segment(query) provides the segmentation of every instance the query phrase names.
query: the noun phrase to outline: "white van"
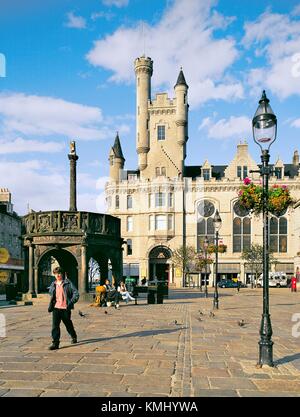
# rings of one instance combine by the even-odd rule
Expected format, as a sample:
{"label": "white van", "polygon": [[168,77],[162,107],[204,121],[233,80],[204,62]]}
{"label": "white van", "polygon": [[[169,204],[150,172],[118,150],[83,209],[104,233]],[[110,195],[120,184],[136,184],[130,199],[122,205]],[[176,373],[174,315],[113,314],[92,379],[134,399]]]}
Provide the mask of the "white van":
{"label": "white van", "polygon": [[[287,287],[287,277],[285,273],[283,272],[279,272],[273,273],[275,272],[270,272],[269,275],[269,287]],[[261,274],[257,281],[257,287],[259,288],[263,287],[263,275]]]}

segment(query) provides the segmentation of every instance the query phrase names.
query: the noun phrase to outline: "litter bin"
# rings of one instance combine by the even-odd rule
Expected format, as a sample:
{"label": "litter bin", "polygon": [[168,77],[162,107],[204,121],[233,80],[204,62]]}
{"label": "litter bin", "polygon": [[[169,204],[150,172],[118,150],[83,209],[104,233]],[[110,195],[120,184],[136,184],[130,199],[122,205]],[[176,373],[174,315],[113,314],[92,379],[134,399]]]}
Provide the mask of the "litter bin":
{"label": "litter bin", "polygon": [[6,289],[6,300],[8,301],[15,300],[15,299],[17,295],[17,285],[15,284],[6,284],[5,291]]}
{"label": "litter bin", "polygon": [[150,284],[149,282],[148,288],[147,303],[150,304],[155,304],[156,300],[157,292],[157,285],[152,283]]}
{"label": "litter bin", "polygon": [[163,299],[165,294],[165,290],[166,286],[165,285],[165,281],[158,281],[157,284],[157,304],[163,304]]}

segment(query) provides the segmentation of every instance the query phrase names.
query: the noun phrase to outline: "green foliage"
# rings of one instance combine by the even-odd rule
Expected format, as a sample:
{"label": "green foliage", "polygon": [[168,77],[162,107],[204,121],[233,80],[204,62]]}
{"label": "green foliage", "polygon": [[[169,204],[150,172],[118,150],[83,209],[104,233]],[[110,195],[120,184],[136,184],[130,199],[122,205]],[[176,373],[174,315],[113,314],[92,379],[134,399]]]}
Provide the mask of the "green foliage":
{"label": "green foliage", "polygon": [[[238,194],[239,198],[239,202],[241,206],[250,211],[256,215],[260,214],[263,210],[263,186],[255,184],[247,177],[244,181],[244,185],[242,185]],[[270,212],[278,216],[284,213],[286,209],[294,203],[294,202],[286,185],[274,185],[269,189],[268,196],[267,207]]]}

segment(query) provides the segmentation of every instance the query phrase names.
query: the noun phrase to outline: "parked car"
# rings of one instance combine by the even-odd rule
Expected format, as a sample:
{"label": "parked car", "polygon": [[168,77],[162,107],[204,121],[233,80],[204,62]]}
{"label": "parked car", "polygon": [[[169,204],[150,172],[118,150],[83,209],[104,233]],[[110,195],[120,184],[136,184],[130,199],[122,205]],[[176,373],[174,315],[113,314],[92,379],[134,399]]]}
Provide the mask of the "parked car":
{"label": "parked car", "polygon": [[[278,288],[283,287],[287,287],[288,283],[287,277],[286,274],[282,273],[269,273],[269,287],[276,287]],[[259,288],[263,287],[263,278],[262,274],[261,274],[257,281],[257,287]]]}
{"label": "parked car", "polygon": [[[236,288],[238,287],[238,283],[237,281],[229,280],[222,280],[217,283],[218,287],[223,288]],[[247,286],[243,283],[241,282],[239,283],[240,287],[241,288],[245,287]]]}

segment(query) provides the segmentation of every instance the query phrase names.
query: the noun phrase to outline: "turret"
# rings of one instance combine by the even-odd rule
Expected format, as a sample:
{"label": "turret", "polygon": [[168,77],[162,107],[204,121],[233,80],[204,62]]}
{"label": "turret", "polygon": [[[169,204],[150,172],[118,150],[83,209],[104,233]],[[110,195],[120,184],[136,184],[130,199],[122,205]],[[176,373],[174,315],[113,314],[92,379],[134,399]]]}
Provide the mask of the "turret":
{"label": "turret", "polygon": [[[177,143],[182,146],[183,153],[182,158],[182,165],[186,156],[186,142],[188,139],[187,125],[188,119],[188,102],[187,98],[188,86],[185,79],[183,72],[181,67],[176,84],[174,87],[175,91],[176,103],[176,115],[177,137]],[[182,167],[182,173],[183,171],[183,165]]]}
{"label": "turret", "polygon": [[120,176],[122,169],[123,171],[125,159],[123,155],[119,137],[118,133],[117,133],[113,147],[112,147],[109,155],[110,169],[110,176],[111,180],[118,182],[120,180]]}
{"label": "turret", "polygon": [[148,57],[143,56],[135,60],[135,66],[137,98],[137,114],[136,121],[137,125],[136,138],[136,146],[139,157],[139,168],[142,172],[147,166],[147,154],[150,148],[149,139],[149,134],[148,121],[149,117],[148,110],[148,102],[151,98],[151,78],[153,71],[153,61]]}
{"label": "turret", "polygon": [[297,150],[294,151],[293,160],[293,165],[298,167],[299,165],[299,154]]}

